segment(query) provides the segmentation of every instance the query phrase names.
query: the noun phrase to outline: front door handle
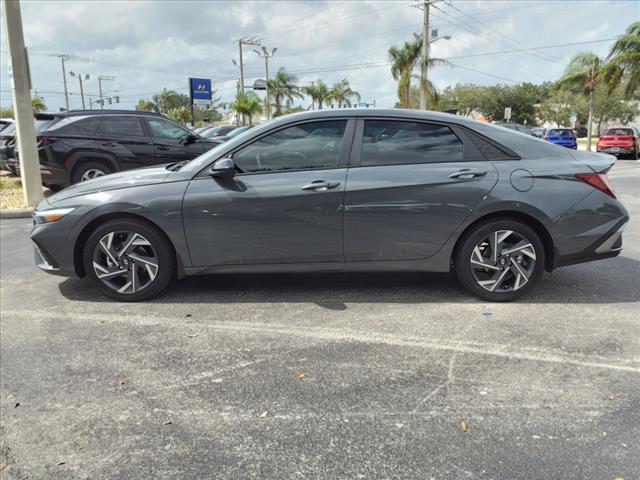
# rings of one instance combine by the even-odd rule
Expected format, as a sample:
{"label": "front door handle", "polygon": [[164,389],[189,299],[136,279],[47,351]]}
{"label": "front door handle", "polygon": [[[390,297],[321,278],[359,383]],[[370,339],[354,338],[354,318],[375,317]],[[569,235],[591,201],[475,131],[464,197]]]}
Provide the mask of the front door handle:
{"label": "front door handle", "polygon": [[162,145],[156,145],[156,148],[159,150],[170,150],[170,147]]}
{"label": "front door handle", "polygon": [[487,171],[467,169],[462,169],[458,171],[453,173],[448,176],[449,178],[458,179],[470,179],[480,177],[486,175]]}
{"label": "front door handle", "polygon": [[320,191],[324,191],[338,187],[340,184],[340,182],[329,182],[322,180],[316,180],[306,185],[301,188],[303,190]]}

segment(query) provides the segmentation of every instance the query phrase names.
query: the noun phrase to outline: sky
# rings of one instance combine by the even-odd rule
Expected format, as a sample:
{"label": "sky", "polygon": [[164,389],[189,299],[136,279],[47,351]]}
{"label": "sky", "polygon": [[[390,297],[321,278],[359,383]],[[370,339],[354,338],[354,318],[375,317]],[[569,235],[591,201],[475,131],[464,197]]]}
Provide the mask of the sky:
{"label": "sky", "polygon": [[[188,94],[188,77],[210,78],[221,101],[232,101],[240,71],[232,62],[239,59],[237,39],[249,36],[259,38],[263,46],[278,49],[269,66],[271,75],[281,66],[298,77],[300,87],[319,79],[331,84],[346,78],[366,103],[375,101],[377,107],[393,107],[397,99],[397,85],[390,72],[387,48],[413,39],[413,33],[422,30],[422,12],[410,0],[308,1],[178,1],[168,0],[52,1],[21,0],[22,16],[34,90],[54,112],[64,105],[63,82],[59,53],[76,57],[67,63],[67,71],[91,75],[84,85],[85,96],[97,99],[99,76],[112,76],[115,80],[102,82],[105,95],[119,96],[122,102],[116,108],[133,108],[140,98],[148,98],[165,88]],[[589,50],[605,57],[613,41],[633,21],[640,19],[640,2],[633,0],[588,1],[466,0],[436,1],[431,9],[431,28],[437,28],[439,36],[451,35],[433,42],[430,56],[448,59],[452,65],[430,69],[429,77],[439,89],[462,82],[486,85],[558,80],[573,54]],[[11,102],[4,17],[0,29],[0,105],[8,106]],[[245,85],[264,77],[264,62],[249,45],[244,51]],[[78,80],[68,75],[71,108],[81,108]],[[306,109],[311,100],[300,101]]]}

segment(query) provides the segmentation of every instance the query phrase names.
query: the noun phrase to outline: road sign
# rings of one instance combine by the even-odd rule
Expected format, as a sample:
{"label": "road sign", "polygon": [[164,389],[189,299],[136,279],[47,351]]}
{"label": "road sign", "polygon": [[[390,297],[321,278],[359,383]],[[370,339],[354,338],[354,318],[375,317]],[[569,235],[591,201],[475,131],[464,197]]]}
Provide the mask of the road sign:
{"label": "road sign", "polygon": [[193,105],[210,105],[212,101],[211,79],[189,78],[190,87],[190,91],[191,101]]}
{"label": "road sign", "polygon": [[504,118],[506,121],[510,121],[512,112],[511,107],[506,107],[504,111]]}

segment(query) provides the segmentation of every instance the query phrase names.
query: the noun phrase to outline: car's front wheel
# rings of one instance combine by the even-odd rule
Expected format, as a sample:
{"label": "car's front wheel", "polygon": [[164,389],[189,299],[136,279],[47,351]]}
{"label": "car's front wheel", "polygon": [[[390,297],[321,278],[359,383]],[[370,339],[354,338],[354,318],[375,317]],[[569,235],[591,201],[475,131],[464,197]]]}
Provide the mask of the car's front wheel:
{"label": "car's front wheel", "polygon": [[141,301],[154,297],[167,287],[173,278],[175,270],[175,256],[170,244],[159,230],[145,222],[126,219],[115,219],[104,223],[93,232],[86,243],[83,257],[85,272],[101,292],[113,299],[121,301]]}
{"label": "car's front wheel", "polygon": [[454,257],[454,267],[458,279],[467,290],[479,297],[491,301],[512,301],[524,295],[534,288],[540,279],[544,269],[545,257],[544,247],[538,234],[529,226],[521,222],[506,219],[490,221],[479,225],[469,232],[461,239]]}

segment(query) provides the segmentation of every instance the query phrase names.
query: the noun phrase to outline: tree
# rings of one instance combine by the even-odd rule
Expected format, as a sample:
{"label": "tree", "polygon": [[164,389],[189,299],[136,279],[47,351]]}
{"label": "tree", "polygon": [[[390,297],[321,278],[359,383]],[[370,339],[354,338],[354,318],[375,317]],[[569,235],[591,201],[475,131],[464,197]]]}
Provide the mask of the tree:
{"label": "tree", "polygon": [[618,38],[612,47],[607,59],[608,63],[605,73],[605,79],[611,90],[619,85],[624,84],[624,94],[626,98],[631,98],[639,93],[640,89],[640,21],[632,23],[628,26],[624,35]]}
{"label": "tree", "polygon": [[313,106],[318,105],[318,109],[321,110],[323,106],[323,102],[328,99],[330,91],[326,83],[325,83],[319,78],[312,86],[303,88],[303,92],[307,95],[311,97]]}
{"label": "tree", "polygon": [[464,116],[470,116],[475,112],[481,112],[481,108],[485,102],[483,97],[487,94],[487,87],[484,87],[471,84],[458,84],[453,87],[446,87],[440,95],[438,108],[442,111],[455,111]]}
{"label": "tree", "polygon": [[184,106],[180,106],[178,107],[174,107],[165,112],[166,116],[170,119],[178,123],[184,124],[188,122],[190,118],[190,112],[188,108]]}
{"label": "tree", "polygon": [[556,90],[542,102],[537,107],[537,115],[539,119],[552,125],[559,127],[568,125],[571,113],[578,113],[577,121],[580,125],[586,122],[588,113],[588,106],[584,96],[567,90]]}
{"label": "tree", "polygon": [[352,106],[352,100],[359,101],[361,97],[359,93],[351,88],[351,87],[347,79],[342,79],[341,81],[333,85],[327,97],[327,100],[335,101],[340,109],[344,106],[348,107]]}
{"label": "tree", "polygon": [[601,84],[596,89],[594,112],[594,121],[596,125],[595,132],[600,136],[602,124],[613,121],[625,125],[632,121],[640,113],[637,102],[626,100],[623,84],[611,91],[607,85]]}
{"label": "tree", "polygon": [[137,104],[135,108],[136,110],[141,111],[149,111],[151,112],[158,111],[157,105],[153,102],[149,100],[144,99],[140,99]]}
{"label": "tree", "polygon": [[591,151],[592,139],[593,116],[595,101],[595,93],[600,77],[604,70],[605,66],[605,62],[595,54],[590,52],[585,52],[574,55],[566,69],[563,76],[556,84],[558,88],[581,90],[587,94],[589,98],[589,104],[587,130],[588,134],[587,145],[587,149]]}
{"label": "tree", "polygon": [[32,100],[32,106],[35,113],[38,113],[47,110],[47,107],[44,101],[41,97],[33,97]]}
{"label": "tree", "polygon": [[230,106],[232,110],[241,115],[245,115],[248,117],[250,127],[252,124],[252,117],[257,114],[262,112],[262,102],[256,93],[252,91],[246,93],[238,92],[234,101]]}
{"label": "tree", "polygon": [[285,69],[281,67],[276,74],[273,79],[269,79],[267,83],[267,87],[275,105],[274,117],[282,115],[282,105],[283,101],[292,101],[297,98],[302,100],[303,96],[299,88],[296,84],[298,80],[296,76],[287,73]]}
{"label": "tree", "polygon": [[153,96],[153,101],[157,107],[157,110],[162,113],[166,113],[170,110],[178,107],[183,106],[183,100],[180,94],[173,90],[167,90],[165,87],[162,92]]}
{"label": "tree", "polygon": [[[422,46],[421,36],[414,34],[414,42],[405,42],[401,49],[394,45],[390,47],[388,51],[389,59],[392,63],[391,68],[391,72],[394,80],[398,81],[398,97],[402,108],[411,108],[411,79],[418,79],[420,82],[420,88],[426,89],[427,95],[433,103],[437,103],[437,90],[433,84],[428,80],[424,83],[420,76],[413,74],[415,67],[420,63]],[[428,67],[447,64],[450,63],[445,60],[437,58],[430,58],[428,61]]]}

